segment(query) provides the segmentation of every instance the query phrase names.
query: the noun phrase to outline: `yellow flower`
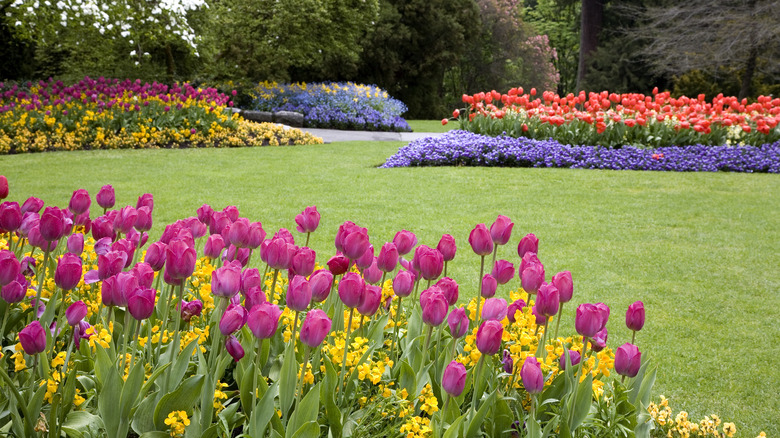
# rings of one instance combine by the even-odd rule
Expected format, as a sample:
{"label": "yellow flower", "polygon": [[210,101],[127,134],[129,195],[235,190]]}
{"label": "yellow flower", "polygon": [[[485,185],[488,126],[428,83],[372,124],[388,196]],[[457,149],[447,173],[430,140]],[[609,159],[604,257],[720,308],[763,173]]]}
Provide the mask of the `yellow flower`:
{"label": "yellow flower", "polygon": [[736,432],[736,427],[734,423],[724,423],[723,429],[724,435],[725,433],[728,438],[733,437]]}
{"label": "yellow flower", "polygon": [[184,435],[185,428],[190,424],[186,411],[172,411],[164,421],[165,424],[169,426],[169,432],[171,437],[180,437]]}

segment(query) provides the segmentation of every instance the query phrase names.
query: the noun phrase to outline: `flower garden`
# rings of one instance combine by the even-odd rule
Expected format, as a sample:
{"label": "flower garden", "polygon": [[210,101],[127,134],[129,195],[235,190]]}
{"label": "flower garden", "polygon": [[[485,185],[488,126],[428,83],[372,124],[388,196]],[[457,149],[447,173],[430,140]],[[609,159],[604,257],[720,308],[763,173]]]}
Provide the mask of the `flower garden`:
{"label": "flower garden", "polygon": [[[318,208],[307,207],[295,217],[296,231],[280,228],[270,235],[261,223],[242,216],[234,205],[217,211],[205,203],[192,216],[167,225],[157,241],[148,239],[156,209],[153,194],[142,194],[134,205],[118,206],[113,186],[105,185],[93,197],[84,189],[74,191],[66,208],[48,206],[33,196],[22,203],[5,201],[0,208],[0,275],[2,302],[0,389],[4,395],[0,428],[18,436],[180,436],[456,436],[735,436],[737,426],[714,415],[698,420],[672,410],[667,400],[651,401],[658,364],[641,353],[646,308],[640,300],[621,310],[597,302],[566,306],[575,296],[575,279],[569,271],[546,272],[539,255],[540,240],[531,232],[518,239],[511,219],[500,214],[491,225],[478,224],[459,245],[451,234],[443,234],[436,245],[419,244],[416,234],[403,229],[382,245],[372,246],[367,229],[345,220],[333,236],[334,250],[320,258],[307,244],[314,233],[321,234]],[[455,263],[479,264],[478,297],[462,299],[458,281],[447,275]],[[606,324],[615,318],[632,341],[610,347]],[[495,257],[503,246],[511,246],[515,262]],[[559,331],[561,320],[573,320],[573,333]],[[8,180],[0,176],[0,197],[8,196]],[[510,301],[495,295],[500,286]],[[103,214],[90,216],[90,207]]]}
{"label": "flower garden", "polygon": [[407,109],[404,103],[389,96],[387,92],[377,87],[352,83],[309,83],[279,84],[275,82],[262,82],[248,93],[253,97],[252,109],[264,111],[292,111],[304,114],[304,123],[306,127],[351,130],[386,131],[411,131],[409,125],[401,116]]}

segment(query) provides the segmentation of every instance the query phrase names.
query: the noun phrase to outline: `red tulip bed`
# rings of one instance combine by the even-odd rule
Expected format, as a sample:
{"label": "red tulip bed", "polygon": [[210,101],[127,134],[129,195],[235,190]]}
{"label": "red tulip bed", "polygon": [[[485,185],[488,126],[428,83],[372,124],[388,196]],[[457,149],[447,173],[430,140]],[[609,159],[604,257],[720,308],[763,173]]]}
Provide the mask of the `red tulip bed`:
{"label": "red tulip bed", "polygon": [[461,165],[474,166],[553,167],[630,170],[683,171],[780,172],[780,99],[760,95],[755,102],[719,95],[707,102],[703,94],[695,98],[671,97],[669,92],[655,92],[650,96],[635,94],[595,93],[561,96],[549,91],[538,97],[535,89],[526,95],[521,87],[504,94],[495,91],[461,96],[467,107],[453,111],[453,118],[459,121],[462,129],[470,132],[452,131],[440,137],[413,142],[388,159],[382,167]]}
{"label": "red tulip bed", "polygon": [[227,111],[232,105],[230,97],[212,88],[195,88],[186,83],[172,86],[156,83],[143,83],[139,80],[93,79],[87,77],[76,84],[68,85],[53,80],[22,84],[0,83],[0,154],[65,150],[133,148],[227,147],[305,144],[322,143],[322,140],[296,129],[284,129],[278,125],[246,121]]}
{"label": "red tulip bed", "polygon": [[[403,436],[407,437],[548,436],[659,436],[686,431],[693,436],[733,436],[734,424],[707,417],[697,424],[680,415],[674,420],[667,402],[650,402],[656,367],[640,351],[646,309],[639,300],[620,313],[600,302],[567,307],[575,291],[571,272],[547,273],[537,253],[539,241],[532,233],[513,241],[511,219],[500,215],[492,225],[478,224],[459,249],[451,235],[445,233],[436,246],[419,244],[413,232],[402,230],[376,250],[366,229],[347,220],[335,231],[335,252],[319,259],[307,245],[311,233],[320,231],[317,207],[308,207],[295,217],[296,232],[280,229],[270,236],[259,222],[242,217],[234,205],[217,211],[205,204],[193,216],[168,225],[157,242],[148,241],[155,204],[151,194],[142,195],[135,206],[116,206],[113,188],[105,185],[93,198],[84,189],[76,190],[66,208],[47,206],[38,198],[0,204],[0,283],[1,288],[0,430],[15,436],[200,437],[336,437]],[[457,280],[446,276],[451,263],[479,263],[479,299],[461,300]],[[633,341],[614,348],[608,345],[605,325],[609,317],[624,319]],[[517,261],[495,260],[500,245],[517,245]],[[558,333],[560,319],[574,320],[576,333]],[[0,200],[8,195],[8,181],[0,175]],[[494,297],[498,289],[511,300]]]}

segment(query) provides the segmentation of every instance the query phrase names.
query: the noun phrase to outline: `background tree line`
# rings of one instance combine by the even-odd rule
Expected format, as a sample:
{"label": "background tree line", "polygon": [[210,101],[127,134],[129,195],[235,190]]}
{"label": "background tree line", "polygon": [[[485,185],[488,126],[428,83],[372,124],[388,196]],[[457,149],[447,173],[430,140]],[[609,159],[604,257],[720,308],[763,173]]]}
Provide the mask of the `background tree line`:
{"label": "background tree line", "polygon": [[21,80],[55,77],[71,82],[88,75],[174,82],[182,80],[244,88],[260,81],[354,81],[379,85],[407,104],[410,118],[440,118],[459,105],[461,94],[492,90],[504,91],[515,86],[568,93],[583,90],[648,93],[656,86],[678,94],[737,95],[747,97],[780,92],[780,0],[690,0],[684,3],[671,0],[167,0],[0,0],[0,79]]}

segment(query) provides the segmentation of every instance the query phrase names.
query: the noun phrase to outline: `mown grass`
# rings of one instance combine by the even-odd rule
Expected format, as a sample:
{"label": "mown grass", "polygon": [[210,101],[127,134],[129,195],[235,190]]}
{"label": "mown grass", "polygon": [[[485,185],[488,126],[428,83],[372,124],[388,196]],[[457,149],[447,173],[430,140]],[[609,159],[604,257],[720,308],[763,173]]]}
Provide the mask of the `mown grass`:
{"label": "mown grass", "polygon": [[[376,248],[403,228],[416,232],[421,243],[435,245],[442,233],[453,233],[460,249],[449,271],[461,286],[461,302],[476,294],[479,260],[468,247],[467,235],[476,223],[491,223],[499,213],[507,215],[516,223],[510,245],[501,248],[498,256],[517,262],[516,245],[523,233],[534,232],[540,239],[540,256],[549,275],[561,270],[571,270],[575,281],[575,298],[564,309],[561,333],[573,333],[574,308],[581,302],[603,301],[612,307],[608,343],[613,349],[631,339],[623,321],[626,307],[635,300],[645,301],[648,321],[636,340],[642,352],[660,368],[654,392],[669,397],[674,410],[687,409],[693,421],[714,413],[737,424],[740,436],[754,437],[762,430],[775,437],[780,431],[778,425],[780,374],[773,358],[780,357],[780,325],[776,324],[780,301],[780,251],[780,179],[777,175],[721,173],[676,173],[553,169],[465,168],[460,167],[377,169],[402,143],[349,142],[315,146],[172,150],[128,150],[33,154],[0,157],[0,173],[8,177],[11,187],[10,200],[21,201],[33,194],[52,204],[66,206],[73,189],[86,188],[93,196],[101,185],[111,183],[116,189],[118,206],[134,202],[140,193],[155,194],[155,236],[167,223],[191,215],[205,202],[219,209],[233,203],[250,220],[260,220],[269,233],[283,226],[294,230],[294,216],[308,205],[317,205],[323,219],[311,242],[321,264],[334,253],[333,238],[340,223],[348,219],[366,227]],[[508,296],[507,286],[498,291]]]}
{"label": "mown grass", "polygon": [[459,122],[450,121],[447,125],[442,125],[441,120],[409,120],[407,121],[413,132],[446,132],[455,129],[459,129]]}

